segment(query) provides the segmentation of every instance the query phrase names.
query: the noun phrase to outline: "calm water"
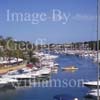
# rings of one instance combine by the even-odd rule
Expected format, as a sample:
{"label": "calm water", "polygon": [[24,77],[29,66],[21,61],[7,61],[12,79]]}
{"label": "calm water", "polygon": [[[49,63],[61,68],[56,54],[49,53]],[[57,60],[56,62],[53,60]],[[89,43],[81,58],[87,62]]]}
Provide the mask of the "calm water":
{"label": "calm water", "polygon": [[[83,98],[86,94],[88,92],[88,88],[84,87],[77,87],[77,85],[73,87],[68,86],[66,87],[62,87],[42,88],[34,87],[20,88],[16,90],[12,90],[2,91],[0,93],[0,100],[55,100],[55,97],[60,97],[63,99],[57,99],[60,100],[74,100],[72,99],[76,97],[80,99],[78,100],[83,100]],[[70,56],[60,55],[58,59],[56,61],[60,64],[58,73],[53,74],[51,75],[51,79],[60,79],[62,82],[64,79],[68,80],[68,83],[71,79],[75,79],[76,81],[80,79],[89,80],[96,80],[97,71],[97,67],[96,66],[92,61],[92,60],[79,57],[74,56]],[[61,67],[71,66],[72,65],[76,66],[80,69],[75,72],[63,72],[61,71]],[[72,84],[73,86],[73,81]]]}

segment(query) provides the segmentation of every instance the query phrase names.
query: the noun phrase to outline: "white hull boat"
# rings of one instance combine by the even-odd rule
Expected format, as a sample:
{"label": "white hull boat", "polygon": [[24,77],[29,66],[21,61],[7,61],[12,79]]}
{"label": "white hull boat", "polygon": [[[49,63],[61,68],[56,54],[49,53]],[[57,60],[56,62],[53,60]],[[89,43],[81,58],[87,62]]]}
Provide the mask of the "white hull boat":
{"label": "white hull boat", "polygon": [[18,80],[9,78],[5,78],[3,77],[1,78],[0,79],[0,88],[3,88],[9,86],[14,87],[14,84],[18,82]]}
{"label": "white hull boat", "polygon": [[[92,97],[94,98],[97,98],[98,94],[98,93],[97,89],[93,89],[95,90],[91,90],[88,94],[87,92],[87,95]],[[100,88],[99,90],[99,98],[100,96]]]}
{"label": "white hull boat", "polygon": [[0,88],[2,88],[7,84],[9,83],[2,78],[0,78]]}
{"label": "white hull boat", "polygon": [[[90,81],[88,82],[84,82],[83,85],[89,88],[93,88],[91,89],[96,88],[97,88],[97,81]],[[100,80],[99,82],[99,88],[100,86]]]}

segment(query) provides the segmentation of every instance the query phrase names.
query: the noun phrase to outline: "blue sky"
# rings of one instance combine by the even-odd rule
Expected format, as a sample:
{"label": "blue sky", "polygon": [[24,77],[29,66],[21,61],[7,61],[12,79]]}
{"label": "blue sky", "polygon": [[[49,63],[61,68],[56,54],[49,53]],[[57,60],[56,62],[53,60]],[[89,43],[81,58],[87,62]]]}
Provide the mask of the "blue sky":
{"label": "blue sky", "polygon": [[[35,39],[46,39],[47,42],[52,43],[60,43],[71,42],[84,41],[95,40],[96,38],[96,18],[95,20],[96,12],[96,0],[0,0],[0,35],[5,36],[11,36],[15,38],[17,40],[24,40],[34,42],[37,40]],[[70,16],[67,23],[63,25],[61,21],[57,22],[53,22],[52,20],[47,20],[43,22],[39,22],[39,24],[33,24],[30,22],[19,22],[13,21],[15,22],[10,21],[8,22],[6,17],[7,15],[7,10],[9,9],[11,13],[16,12],[21,12],[23,15],[25,12],[30,14],[35,13],[39,13],[43,12],[51,16],[54,9],[59,10],[67,15],[70,14]]]}

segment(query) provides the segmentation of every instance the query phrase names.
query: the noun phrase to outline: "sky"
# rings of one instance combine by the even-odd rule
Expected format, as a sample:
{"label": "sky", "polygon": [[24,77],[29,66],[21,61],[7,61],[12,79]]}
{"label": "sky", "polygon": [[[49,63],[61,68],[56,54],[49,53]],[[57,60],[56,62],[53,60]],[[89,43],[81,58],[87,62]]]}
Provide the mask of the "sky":
{"label": "sky", "polygon": [[[58,43],[73,42],[86,41],[95,40],[96,38],[96,16],[97,12],[96,8],[96,0],[0,0],[0,35],[1,35],[5,37],[10,36],[17,40],[23,40],[27,41],[36,42],[36,40],[42,39],[49,43]],[[20,14],[22,15],[20,19],[20,15],[16,21],[16,15],[14,18],[14,13]],[[37,18],[34,17],[34,21],[36,22],[33,22],[33,16],[37,16]]]}

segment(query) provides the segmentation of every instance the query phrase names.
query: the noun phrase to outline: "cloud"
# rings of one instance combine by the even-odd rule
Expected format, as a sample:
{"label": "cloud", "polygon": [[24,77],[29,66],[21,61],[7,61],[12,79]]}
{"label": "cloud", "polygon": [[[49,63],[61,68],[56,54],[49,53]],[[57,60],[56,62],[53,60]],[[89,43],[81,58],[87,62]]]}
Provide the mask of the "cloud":
{"label": "cloud", "polygon": [[71,17],[73,20],[80,21],[92,21],[96,20],[96,15],[91,15],[81,14],[77,14]]}

